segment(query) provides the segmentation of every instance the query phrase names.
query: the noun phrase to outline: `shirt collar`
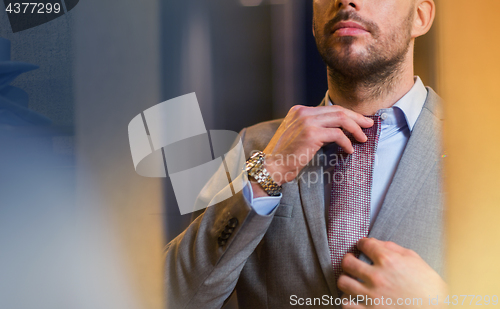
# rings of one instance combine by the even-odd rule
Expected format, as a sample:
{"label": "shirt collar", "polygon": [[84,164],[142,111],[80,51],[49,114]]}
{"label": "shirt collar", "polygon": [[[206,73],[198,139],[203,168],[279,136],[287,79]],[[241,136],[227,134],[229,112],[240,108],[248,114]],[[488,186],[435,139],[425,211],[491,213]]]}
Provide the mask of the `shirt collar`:
{"label": "shirt collar", "polygon": [[[414,84],[409,92],[405,94],[402,98],[393,105],[393,107],[396,107],[402,111],[404,115],[409,129],[412,130],[418,118],[427,98],[428,92],[420,78],[416,75]],[[330,99],[327,91],[326,95],[326,99],[327,105],[333,105]]]}

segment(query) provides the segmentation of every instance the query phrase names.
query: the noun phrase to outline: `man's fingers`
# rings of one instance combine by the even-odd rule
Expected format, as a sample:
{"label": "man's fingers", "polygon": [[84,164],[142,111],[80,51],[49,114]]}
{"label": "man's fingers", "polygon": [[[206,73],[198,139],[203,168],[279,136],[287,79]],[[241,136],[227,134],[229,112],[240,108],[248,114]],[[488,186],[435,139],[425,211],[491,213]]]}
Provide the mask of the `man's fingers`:
{"label": "man's fingers", "polygon": [[339,278],[337,282],[337,285],[339,289],[347,295],[364,295],[368,294],[369,290],[360,282],[356,279],[352,278],[346,274],[342,274]]}
{"label": "man's fingers", "polygon": [[329,128],[342,128],[351,133],[352,133],[355,139],[360,142],[366,142],[367,138],[366,134],[362,130],[360,124],[351,118],[347,116],[345,112],[332,112],[313,116],[311,121],[314,122],[314,125]]}
{"label": "man's fingers", "polygon": [[381,241],[374,238],[366,238],[359,240],[357,245],[358,249],[367,255],[376,265],[380,264],[384,261],[387,261],[391,256],[395,258],[395,254],[403,256],[419,256],[416,253],[397,244],[393,242],[387,241]]}
{"label": "man's fingers", "polygon": [[360,114],[348,109],[342,108],[342,110],[348,117],[352,119],[357,123],[363,128],[369,128],[373,126],[374,122],[371,118],[366,117],[361,114]]}
{"label": "man's fingers", "polygon": [[378,240],[374,238],[364,238],[359,240],[357,244],[357,248],[362,252],[376,264],[379,264],[381,259],[386,256],[389,249],[386,248],[384,242]]}
{"label": "man's fingers", "polygon": [[340,128],[320,128],[318,131],[319,137],[321,142],[326,144],[334,142],[346,152],[350,154],[354,152],[354,148],[350,140]]}
{"label": "man's fingers", "polygon": [[358,259],[352,254],[348,252],[344,257],[342,261],[341,266],[344,272],[356,278],[358,278],[366,282],[370,280],[370,275],[372,271],[373,266],[370,265]]}
{"label": "man's fingers", "polygon": [[373,120],[351,110],[342,107],[337,105],[328,106],[310,107],[297,105],[292,108],[289,113],[294,114],[298,117],[305,117],[336,112],[342,112],[361,126],[361,127],[366,128],[372,127],[374,123]]}
{"label": "man's fingers", "polygon": [[338,112],[341,112],[354,121],[360,126],[363,128],[367,128],[372,127],[374,123],[372,119],[364,116],[363,115],[348,109],[339,106],[333,105],[335,106],[317,107],[318,108],[317,112],[321,112],[323,114]]}

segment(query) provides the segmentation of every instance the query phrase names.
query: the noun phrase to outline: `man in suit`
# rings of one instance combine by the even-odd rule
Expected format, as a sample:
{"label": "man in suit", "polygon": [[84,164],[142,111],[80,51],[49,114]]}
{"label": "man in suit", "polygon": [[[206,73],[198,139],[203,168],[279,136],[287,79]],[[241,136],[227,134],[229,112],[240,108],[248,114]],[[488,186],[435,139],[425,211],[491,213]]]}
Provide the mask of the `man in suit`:
{"label": "man in suit", "polygon": [[[440,129],[441,116],[439,98],[432,89],[424,87],[419,78],[413,76],[413,51],[415,38],[430,30],[435,14],[434,0],[314,0],[314,33],[319,51],[328,67],[329,89],[322,103],[316,107],[294,106],[284,119],[259,124],[243,130],[241,136],[248,161],[245,173],[251,181],[234,196],[207,209],[180,235],[168,244],[166,254],[166,298],[169,308],[220,308],[228,297],[236,290],[240,308],[288,308],[294,305],[360,307],[372,307],[383,298],[392,300],[386,306],[399,306],[408,299],[417,299],[416,306],[427,305],[428,299],[444,293],[445,285],[439,274],[443,273],[442,252],[442,214]],[[369,182],[342,193],[343,183],[339,186],[332,185],[332,173],[338,164],[330,160],[342,153],[351,158],[358,152],[357,147],[372,141],[377,145],[373,150],[375,157],[367,175]],[[351,249],[343,252],[332,235],[345,228],[334,224],[338,196],[367,189],[369,198],[349,197],[367,204],[365,221],[366,233],[346,229],[343,237],[355,241]],[[368,132],[377,125],[377,139],[369,138]],[[362,296],[359,303],[341,300],[342,294],[346,300]],[[336,262],[334,257],[340,254],[343,260]],[[374,303],[368,298],[380,300]]]}

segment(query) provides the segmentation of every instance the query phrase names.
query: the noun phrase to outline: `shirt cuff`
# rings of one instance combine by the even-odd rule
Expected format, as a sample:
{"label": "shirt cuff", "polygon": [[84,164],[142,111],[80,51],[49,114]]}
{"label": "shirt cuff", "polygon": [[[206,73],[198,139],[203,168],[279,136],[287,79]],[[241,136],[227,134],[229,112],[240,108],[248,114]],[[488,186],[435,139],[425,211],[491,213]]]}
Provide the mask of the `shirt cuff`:
{"label": "shirt cuff", "polygon": [[268,215],[273,212],[273,211],[279,204],[282,197],[282,193],[278,196],[269,196],[265,197],[253,198],[253,192],[250,180],[246,185],[243,189],[243,194],[245,198],[249,201],[251,206],[257,214],[264,216]]}

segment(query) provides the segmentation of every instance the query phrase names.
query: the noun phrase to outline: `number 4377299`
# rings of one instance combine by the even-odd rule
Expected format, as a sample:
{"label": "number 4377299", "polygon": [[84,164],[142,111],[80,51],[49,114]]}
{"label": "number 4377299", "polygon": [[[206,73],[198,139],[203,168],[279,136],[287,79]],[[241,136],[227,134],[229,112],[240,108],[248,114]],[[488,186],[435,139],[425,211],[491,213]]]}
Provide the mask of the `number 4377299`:
{"label": "number 4377299", "polygon": [[53,3],[9,3],[7,7],[6,6],[6,11],[10,14],[49,14],[53,13],[57,14],[61,12],[61,4],[57,3],[51,4]]}
{"label": "number 4377299", "polygon": [[473,305],[497,305],[498,303],[498,296],[496,295],[491,296],[487,295],[483,296],[479,295],[449,295],[445,298],[444,303],[450,305],[466,305],[464,304]]}

